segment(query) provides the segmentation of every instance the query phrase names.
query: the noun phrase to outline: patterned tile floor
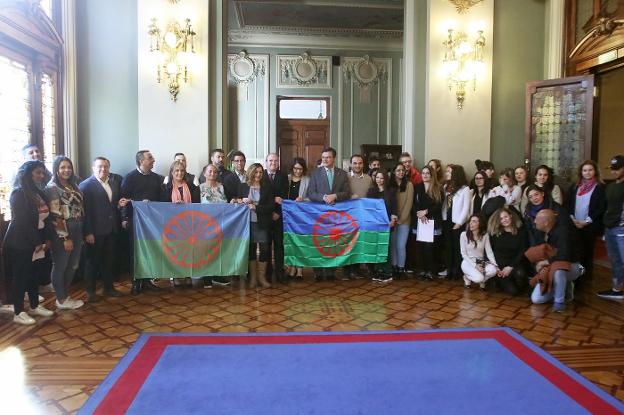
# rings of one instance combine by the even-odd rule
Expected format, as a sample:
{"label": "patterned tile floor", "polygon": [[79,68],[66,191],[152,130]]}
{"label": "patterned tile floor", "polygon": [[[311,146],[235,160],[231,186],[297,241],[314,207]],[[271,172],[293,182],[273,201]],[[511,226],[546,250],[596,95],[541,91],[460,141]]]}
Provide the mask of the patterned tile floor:
{"label": "patterned tile floor", "polygon": [[[135,297],[112,298],[96,304],[88,304],[80,310],[60,312],[29,327],[18,326],[12,323],[9,315],[0,315],[0,354],[10,346],[18,348],[24,360],[26,404],[40,413],[53,414],[75,413],[142,332],[242,332],[339,331],[446,328],[455,327],[510,327],[619,399],[624,400],[624,304],[600,299],[593,294],[596,287],[603,288],[609,285],[608,270],[597,268],[594,281],[579,286],[576,299],[563,314],[552,313],[549,305],[531,305],[526,296],[513,298],[491,289],[482,293],[478,288],[464,289],[460,282],[440,280],[426,282],[409,279],[382,285],[365,280],[315,283],[308,274],[304,281],[262,290],[246,291],[234,286],[209,289],[165,288],[158,292],[147,292]],[[73,297],[84,297],[84,291],[77,285]],[[54,297],[47,295],[45,305],[53,309]],[[117,285],[122,290],[129,292],[129,282]]]}

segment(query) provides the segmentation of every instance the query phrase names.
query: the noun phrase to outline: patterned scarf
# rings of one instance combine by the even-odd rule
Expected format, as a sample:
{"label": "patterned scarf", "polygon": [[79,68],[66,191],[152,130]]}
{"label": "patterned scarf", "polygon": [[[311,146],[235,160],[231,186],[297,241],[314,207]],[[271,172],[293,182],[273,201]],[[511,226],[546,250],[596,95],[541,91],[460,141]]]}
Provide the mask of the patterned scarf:
{"label": "patterned scarf", "polygon": [[589,180],[585,179],[582,179],[578,186],[578,191],[577,195],[582,196],[586,194],[591,192],[594,188],[596,186],[597,182],[595,178],[593,178]]}

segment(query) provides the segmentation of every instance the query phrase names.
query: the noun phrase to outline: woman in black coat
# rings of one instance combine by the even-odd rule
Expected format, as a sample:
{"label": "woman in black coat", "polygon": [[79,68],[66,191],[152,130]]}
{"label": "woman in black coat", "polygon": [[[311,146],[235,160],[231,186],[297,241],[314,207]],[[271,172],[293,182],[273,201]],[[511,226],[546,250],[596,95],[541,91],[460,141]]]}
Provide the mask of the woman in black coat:
{"label": "woman in black coat", "polygon": [[442,227],[442,205],[444,198],[444,192],[442,187],[438,181],[434,170],[428,166],[424,166],[421,171],[423,182],[416,185],[414,191],[414,201],[412,209],[412,215],[413,229],[416,230],[419,222],[425,223],[430,220],[434,220],[434,240],[432,243],[426,242],[419,242],[423,253],[423,270],[420,274],[420,277],[431,280],[436,272],[437,263],[436,258],[440,258]]}
{"label": "woman in black coat", "polygon": [[[246,205],[251,210],[250,236],[249,259],[249,266],[250,288],[256,288],[258,281],[263,288],[271,287],[266,278],[266,274],[268,263],[271,259],[271,254],[269,234],[272,217],[275,207],[275,197],[270,185],[264,178],[264,170],[261,164],[255,162],[247,168],[245,183],[240,183],[235,197],[232,202]],[[259,258],[256,254],[258,245],[260,252]]]}
{"label": "woman in black coat", "polygon": [[600,171],[596,163],[591,160],[587,160],[578,167],[578,182],[572,185],[566,199],[566,208],[574,225],[570,230],[576,233],[582,246],[581,264],[585,267],[585,278],[592,279],[593,256],[596,238],[602,235],[603,231],[602,218],[606,210],[607,205],[605,187],[600,177]]}
{"label": "woman in black coat", "polygon": [[53,229],[51,224],[49,207],[46,196],[40,189],[43,183],[46,171],[44,163],[37,161],[27,161],[20,168],[15,179],[14,188],[10,196],[11,220],[4,239],[3,245],[13,273],[12,296],[15,316],[13,322],[20,324],[28,325],[36,323],[24,310],[24,296],[27,291],[31,308],[28,314],[47,317],[54,313],[39,304],[38,295],[38,282],[34,269],[34,261],[43,259],[45,251],[50,249]]}
{"label": "woman in black coat", "polygon": [[187,174],[185,162],[175,160],[171,165],[167,183],[162,186],[161,201],[165,202],[184,203],[200,203],[200,194],[199,187],[194,184],[192,178]]}

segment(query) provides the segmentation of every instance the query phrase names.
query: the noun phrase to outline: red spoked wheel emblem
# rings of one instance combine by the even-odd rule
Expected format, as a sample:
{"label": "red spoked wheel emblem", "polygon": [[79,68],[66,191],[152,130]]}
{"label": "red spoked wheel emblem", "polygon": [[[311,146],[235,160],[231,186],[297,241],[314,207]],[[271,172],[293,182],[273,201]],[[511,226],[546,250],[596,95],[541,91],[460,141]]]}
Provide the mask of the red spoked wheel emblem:
{"label": "red spoked wheel emblem", "polygon": [[359,227],[357,222],[352,216],[347,213],[339,211],[330,211],[320,215],[313,227],[313,241],[319,252],[326,257],[337,257],[346,253],[352,249],[356,242],[359,234]]}
{"label": "red spoked wheel emblem", "polygon": [[162,244],[166,255],[173,263],[186,268],[197,268],[208,264],[214,260],[218,253],[221,247],[222,235],[221,229],[212,216],[198,211],[186,211],[175,216],[167,222],[162,234]]}

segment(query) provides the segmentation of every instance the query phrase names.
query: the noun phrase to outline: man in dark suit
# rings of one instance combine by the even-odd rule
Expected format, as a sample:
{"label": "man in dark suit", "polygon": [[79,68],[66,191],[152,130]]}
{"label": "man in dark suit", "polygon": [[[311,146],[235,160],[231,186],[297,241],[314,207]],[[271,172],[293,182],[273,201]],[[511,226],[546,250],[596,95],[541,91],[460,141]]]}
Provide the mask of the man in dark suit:
{"label": "man in dark suit", "polygon": [[[121,197],[132,200],[143,201],[160,201],[162,184],[164,180],[163,176],[156,173],[152,170],[155,162],[155,159],[149,150],[141,150],[136,153],[135,158],[137,168],[126,175],[121,184]],[[133,241],[134,239],[132,221],[132,206],[129,202],[122,210],[122,227],[128,230],[130,238],[130,264],[133,264]],[[149,279],[145,284],[142,279],[136,280],[133,281],[132,294],[138,294],[144,286],[149,289],[156,289],[160,288]]]}
{"label": "man in dark suit", "polygon": [[279,156],[275,153],[269,153],[265,159],[265,165],[264,180],[269,183],[273,191],[275,198],[275,207],[272,215],[272,219],[270,231],[270,242],[273,248],[274,264],[272,268],[272,273],[266,273],[282,283],[287,283],[288,279],[284,274],[284,256],[283,233],[282,200],[287,197],[288,187],[288,176],[279,170]]}
{"label": "man in dark suit", "polygon": [[[308,192],[308,196],[311,201],[325,203],[329,205],[334,205],[335,203],[347,200],[351,197],[348,174],[343,170],[335,166],[336,150],[330,147],[323,149],[321,157],[322,163],[321,167],[317,168],[311,175]],[[315,268],[315,279],[322,282],[323,278],[330,280],[334,279],[335,268]]]}
{"label": "man in dark suit", "polygon": [[117,297],[122,294],[113,287],[114,238],[120,227],[119,207],[126,206],[127,199],[120,199],[120,189],[121,183],[120,176],[110,174],[110,161],[103,157],[95,157],[92,168],[94,174],[80,183],[80,190],[84,193],[85,215],[83,230],[86,244],[87,267],[86,274],[88,302],[96,302],[100,300],[96,293],[96,282],[98,274],[102,276],[103,286],[103,292],[105,296]]}

